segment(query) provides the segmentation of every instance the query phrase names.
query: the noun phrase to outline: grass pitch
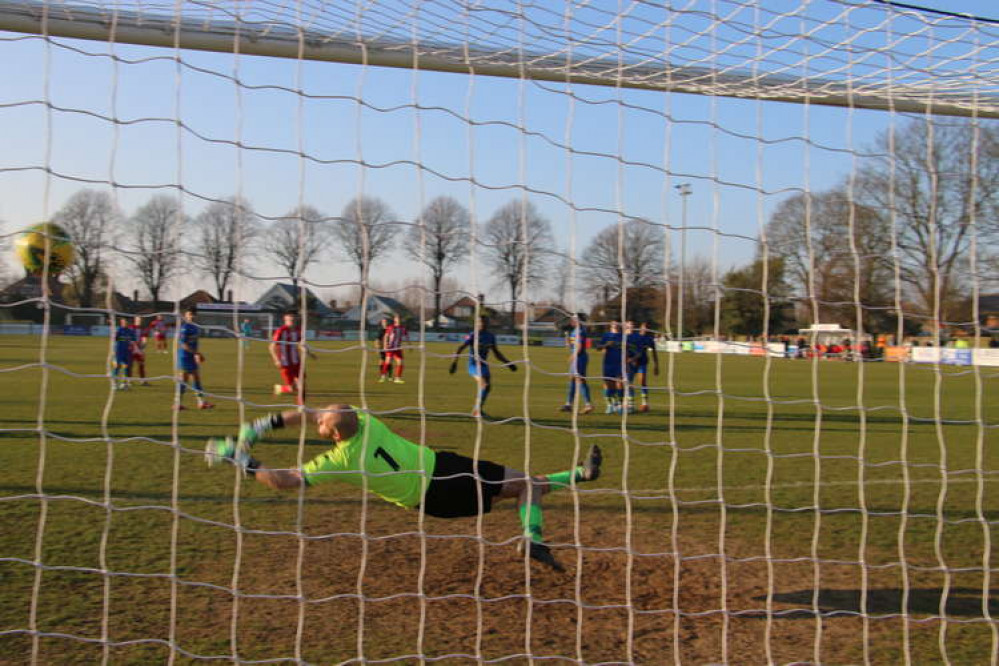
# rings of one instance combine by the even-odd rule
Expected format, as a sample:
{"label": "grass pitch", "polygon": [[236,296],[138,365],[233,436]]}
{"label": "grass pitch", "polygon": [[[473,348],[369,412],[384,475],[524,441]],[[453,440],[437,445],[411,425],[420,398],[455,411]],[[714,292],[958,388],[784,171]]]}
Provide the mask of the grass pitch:
{"label": "grass pitch", "polygon": [[[594,442],[606,452],[601,480],[546,498],[546,536],[569,571],[560,575],[532,566],[514,552],[519,526],[513,505],[498,504],[482,521],[427,519],[335,483],[281,496],[226,468],[206,468],[201,452],[205,437],[233,433],[240,421],[290,404],[270,394],[277,377],[261,342],[241,351],[235,340],[205,340],[204,383],[217,409],[174,413],[171,355],[147,354],[152,386],[114,393],[107,377],[107,339],[52,337],[42,356],[39,337],[0,337],[0,663],[86,663],[190,663],[208,659],[326,663],[356,660],[414,662],[422,656],[451,663],[559,656],[584,662],[690,663],[816,660],[825,663],[983,663],[996,649],[996,557],[988,550],[997,537],[997,380],[994,370],[661,354],[661,375],[650,378],[652,410],[648,414],[604,415],[597,381],[591,381],[597,412],[574,419],[555,410],[565,400],[565,352],[547,348],[504,349],[521,367],[516,375],[496,366],[487,422],[469,418],[475,386],[465,373],[447,374],[452,344],[407,351],[406,384],[376,384],[376,355],[345,343],[318,343],[320,360],[308,368],[311,407],[342,400],[367,407],[408,438],[538,473],[567,468]],[[285,430],[258,448],[258,457],[271,466],[294,466],[323,450],[324,444]]]}

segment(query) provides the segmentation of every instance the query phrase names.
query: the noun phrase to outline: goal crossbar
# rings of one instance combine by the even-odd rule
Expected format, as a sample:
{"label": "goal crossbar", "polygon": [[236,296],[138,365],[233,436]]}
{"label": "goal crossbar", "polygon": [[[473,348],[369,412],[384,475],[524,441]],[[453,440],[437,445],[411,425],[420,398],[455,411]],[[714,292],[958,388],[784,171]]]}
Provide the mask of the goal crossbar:
{"label": "goal crossbar", "polygon": [[0,31],[140,45],[366,65],[603,86],[827,106],[981,118],[999,118],[999,96],[984,94],[968,82],[968,89],[873,81],[860,84],[814,76],[806,77],[773,72],[672,64],[665,59],[647,54],[629,59],[605,55],[577,57],[568,52],[547,55],[518,48],[502,51],[471,48],[465,45],[362,36],[342,37],[326,31],[296,27],[280,20],[237,20],[139,12],[120,8],[114,10],[66,4],[53,5],[0,0]]}

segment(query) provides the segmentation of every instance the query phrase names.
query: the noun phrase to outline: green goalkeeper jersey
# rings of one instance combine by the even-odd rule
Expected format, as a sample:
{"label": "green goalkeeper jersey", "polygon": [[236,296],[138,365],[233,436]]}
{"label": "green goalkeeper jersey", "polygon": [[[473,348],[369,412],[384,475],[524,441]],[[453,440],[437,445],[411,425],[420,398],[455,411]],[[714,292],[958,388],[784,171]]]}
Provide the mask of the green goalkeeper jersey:
{"label": "green goalkeeper jersey", "polygon": [[327,481],[340,480],[368,490],[388,501],[408,508],[420,505],[435,468],[436,454],[432,449],[413,443],[394,433],[383,423],[371,415],[358,411],[358,431],[352,438],[342,441],[304,465],[302,471],[305,481],[310,485]]}

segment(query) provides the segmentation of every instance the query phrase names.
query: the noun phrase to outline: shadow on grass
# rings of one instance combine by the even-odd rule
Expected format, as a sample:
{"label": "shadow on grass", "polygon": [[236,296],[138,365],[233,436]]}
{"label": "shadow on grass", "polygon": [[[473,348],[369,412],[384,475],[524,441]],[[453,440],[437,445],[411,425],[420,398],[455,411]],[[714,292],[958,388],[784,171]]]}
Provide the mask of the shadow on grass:
{"label": "shadow on grass", "polygon": [[[738,411],[726,408],[725,432],[763,432],[769,422],[783,432],[796,431],[814,433],[816,419],[815,413],[777,414],[770,418],[763,412]],[[675,429],[679,431],[717,431],[717,410],[699,410],[679,409],[676,414]],[[424,418],[430,423],[462,423],[473,426],[475,419],[467,414],[443,414],[427,413],[424,417],[418,412],[393,412],[376,415],[383,420],[418,421]],[[669,426],[668,414],[660,410],[646,413],[630,415],[627,425],[629,431],[664,433]],[[619,432],[621,428],[620,417],[593,414],[581,416],[579,422],[582,430]],[[891,426],[890,432],[895,433],[904,420],[899,415],[881,415],[867,414],[863,427],[868,432],[878,432],[877,425]],[[857,413],[826,413],[821,416],[823,428],[834,424],[861,427],[861,419]],[[531,423],[541,427],[571,429],[571,421],[566,417],[541,417],[531,416]],[[489,425],[523,425],[526,419],[521,415],[490,414],[484,421]],[[57,425],[96,425],[100,420],[92,418],[68,419],[46,418],[43,423]],[[126,423],[128,427],[172,427],[172,412],[166,411],[162,420]],[[932,418],[911,418],[908,424],[910,428],[933,428],[936,424]],[[0,419],[0,424],[22,425],[31,430],[38,423],[33,419]],[[24,432],[0,432],[0,437],[23,436]],[[944,423],[955,427],[975,425],[968,423]],[[112,421],[112,427],[119,427]]]}
{"label": "shadow on grass", "polygon": [[[725,431],[762,432],[768,422],[778,426],[781,431],[793,431],[814,432],[815,414],[777,414],[769,422],[766,413],[725,410],[726,422]],[[704,410],[693,412],[689,410],[678,410],[675,428],[679,430],[717,430],[718,411]],[[668,414],[660,411],[629,415],[628,430],[663,432],[668,426]],[[620,417],[593,414],[580,417],[580,428],[588,430],[606,430],[621,431]],[[863,427],[869,432],[876,430],[872,425],[892,426],[891,432],[895,432],[904,421],[898,416],[878,416],[868,414]],[[823,428],[832,424],[856,425],[859,431],[861,422],[860,417],[854,414],[824,413],[822,417]],[[492,413],[485,420],[488,424],[522,426],[526,418],[518,414],[507,415]],[[566,417],[540,417],[532,414],[531,423],[540,426],[570,429],[571,421]],[[475,422],[472,417],[461,414],[427,414],[426,419],[432,422]],[[384,419],[407,420],[420,420],[420,414],[394,413],[379,416]],[[910,419],[909,428],[936,427],[933,419]],[[969,425],[962,422],[948,425],[960,426]],[[812,427],[792,427],[804,423]],[[703,424],[689,421],[705,420]]]}
{"label": "shadow on grass", "polygon": [[[49,500],[57,499],[59,495],[68,500],[74,497],[103,501],[103,489],[97,488],[54,486],[49,485],[44,488]],[[169,504],[172,500],[172,494],[168,492],[139,492],[114,490],[111,495],[113,502],[157,502]],[[240,497],[239,502],[249,504],[277,504],[298,505],[297,494],[268,497]],[[220,503],[231,504],[234,498],[230,495],[186,494],[178,497],[179,501],[186,502]],[[325,498],[312,496],[307,499],[308,504],[325,505],[361,505],[360,498]],[[33,495],[38,491],[34,485],[2,485],[0,489],[0,500],[6,495]],[[2,502],[1,507],[9,502]]]}
{"label": "shadow on grass", "polygon": [[[98,487],[62,486],[49,484],[45,486],[45,495],[72,497],[103,501],[104,489]],[[112,490],[112,500],[120,502],[170,502],[174,496],[169,492],[161,492]],[[673,510],[668,498],[663,497],[661,501],[650,503],[640,501],[631,503],[630,511],[635,514],[670,515]],[[249,504],[281,504],[298,505],[298,496],[293,494],[261,497],[241,496],[239,502]],[[584,506],[587,512],[614,514],[618,516],[624,516],[623,504],[619,502],[595,501]],[[0,500],[4,500],[7,496],[33,495],[38,491],[34,484],[0,484]],[[232,503],[232,494],[209,495],[205,494],[180,494],[178,499],[185,502]],[[326,498],[312,494],[306,497],[306,503],[325,505],[361,505],[361,498]],[[687,516],[716,516],[719,510],[717,504],[681,506],[680,513]],[[730,519],[735,520],[737,515],[755,515],[761,521],[766,515],[766,508],[762,506],[744,507],[727,506],[727,512]],[[979,517],[975,510],[970,509],[965,511],[949,511],[944,514],[945,520],[953,521],[973,519]],[[937,520],[932,507],[910,507],[908,518],[922,517]],[[779,512],[782,516],[808,521],[813,521],[813,513],[795,511],[793,515],[786,512]],[[868,512],[876,514],[899,513],[898,508],[868,507]],[[992,522],[999,520],[999,511],[984,513],[985,521]],[[373,493],[367,501],[381,502]],[[556,502],[559,497],[569,497],[556,495],[549,502]],[[509,506],[517,506],[513,502],[503,502]],[[7,502],[0,501],[0,508]],[[248,478],[244,483],[251,483]],[[859,520],[859,509],[856,513]]]}
{"label": "shadow on grass", "polygon": [[[867,589],[865,605],[863,591],[854,589],[819,589],[817,602],[813,598],[813,590],[803,590],[774,594],[774,602],[802,606],[791,611],[775,609],[774,619],[797,620],[814,620],[816,615],[813,605],[822,617],[834,617],[840,615],[896,615],[905,612],[916,615],[939,616],[944,592],[942,588],[910,588],[907,603],[903,609],[903,590],[891,588]],[[948,617],[983,618],[982,590],[978,588],[953,587],[948,590],[944,614]],[[989,615],[993,617],[999,612],[999,589],[990,590],[988,603]],[[766,613],[740,613],[740,617],[766,618]],[[755,596],[754,601],[766,601],[766,596]]]}

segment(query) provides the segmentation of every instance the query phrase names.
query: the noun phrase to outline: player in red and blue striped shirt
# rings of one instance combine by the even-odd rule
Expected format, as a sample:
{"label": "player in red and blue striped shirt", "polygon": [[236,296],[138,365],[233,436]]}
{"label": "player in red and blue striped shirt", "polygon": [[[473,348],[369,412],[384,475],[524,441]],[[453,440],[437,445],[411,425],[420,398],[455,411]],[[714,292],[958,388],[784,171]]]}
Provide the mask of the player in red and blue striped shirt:
{"label": "player in red and blue striped shirt", "polygon": [[[408,331],[402,323],[400,315],[396,314],[393,318],[393,322],[384,331],[381,348],[384,353],[380,370],[380,382],[386,381],[398,383],[404,383],[402,376],[404,364],[402,343],[408,340]],[[394,363],[394,376],[389,370]]]}
{"label": "player in red and blue striped shirt", "polygon": [[[306,396],[305,383],[305,377],[301,362],[301,329],[296,312],[290,311],[283,314],[283,325],[275,330],[269,349],[272,359],[282,378],[282,383],[274,386],[274,395],[289,394],[295,394],[297,404],[303,404]],[[310,358],[316,359],[314,354],[308,352]]]}

